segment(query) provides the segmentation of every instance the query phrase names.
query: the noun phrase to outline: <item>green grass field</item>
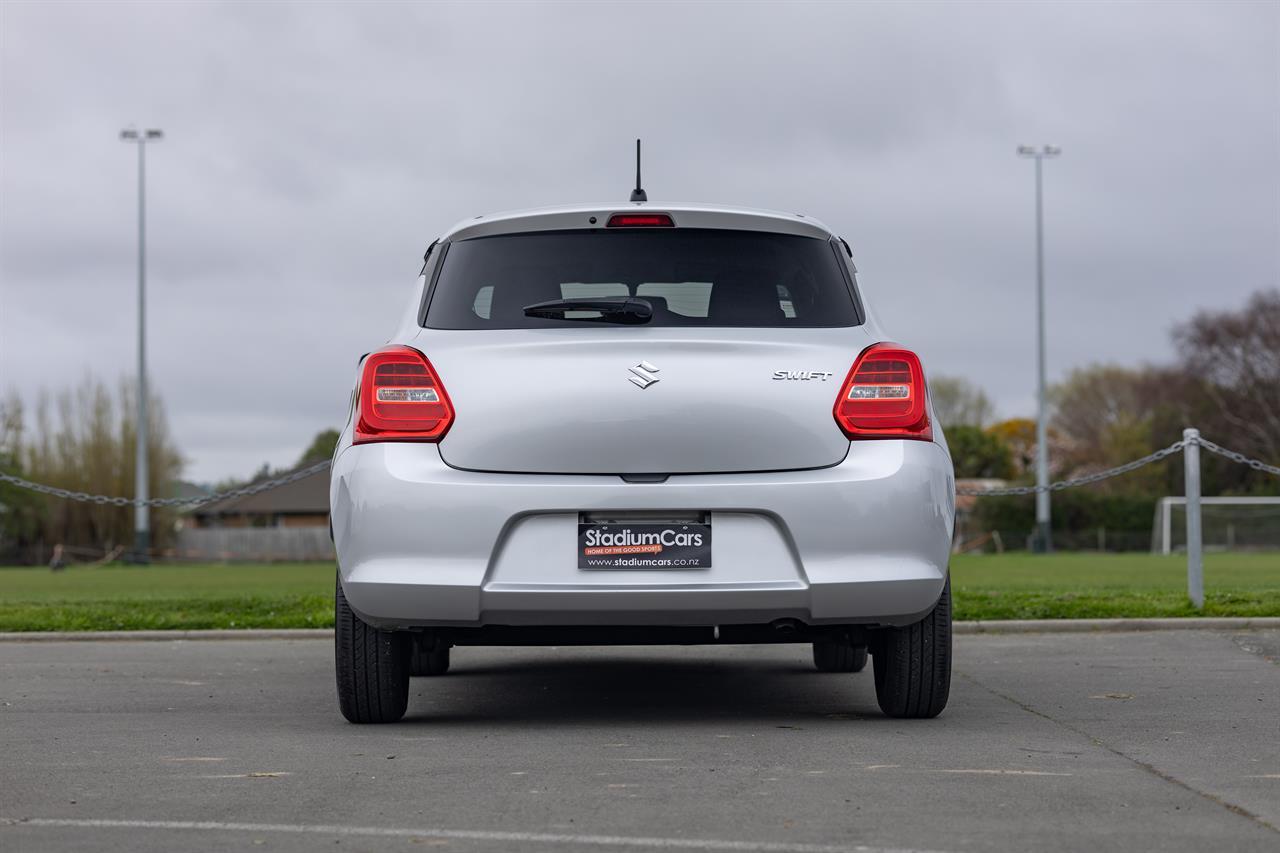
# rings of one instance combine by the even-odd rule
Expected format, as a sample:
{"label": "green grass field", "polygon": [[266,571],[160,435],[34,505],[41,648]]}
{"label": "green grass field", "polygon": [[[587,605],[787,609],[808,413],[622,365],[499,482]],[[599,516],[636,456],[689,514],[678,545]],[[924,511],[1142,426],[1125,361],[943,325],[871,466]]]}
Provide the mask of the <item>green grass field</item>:
{"label": "green grass field", "polygon": [[114,565],[98,568],[74,568],[55,573],[46,569],[0,568],[0,631],[66,630],[71,631],[164,629],[332,627],[335,568],[330,564],[307,563],[303,564],[188,564],[141,567]]}
{"label": "green grass field", "polygon": [[[325,564],[226,565],[199,564],[76,568],[57,573],[34,568],[0,568],[0,631],[331,627],[334,568]],[[1280,552],[1257,554],[1210,554],[1206,561],[1206,608],[1197,613],[1185,597],[1185,562],[1183,558],[1133,554],[1088,554],[957,556],[952,563],[956,619],[1072,618],[1178,616],[1280,616]]]}
{"label": "green grass field", "polygon": [[1205,556],[1205,608],[1195,611],[1186,595],[1186,557],[1143,554],[1110,554],[1066,553],[1042,556],[1019,553],[1014,554],[952,557],[952,578],[956,619],[1119,618],[1202,616],[1280,616],[1280,553],[1216,553]]}

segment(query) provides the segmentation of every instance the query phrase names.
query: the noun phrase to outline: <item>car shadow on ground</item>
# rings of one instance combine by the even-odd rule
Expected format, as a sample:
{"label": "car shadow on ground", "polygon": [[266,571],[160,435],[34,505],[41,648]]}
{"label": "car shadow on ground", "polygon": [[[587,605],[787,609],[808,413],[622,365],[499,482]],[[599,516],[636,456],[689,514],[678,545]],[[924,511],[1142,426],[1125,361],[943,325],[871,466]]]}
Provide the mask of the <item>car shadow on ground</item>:
{"label": "car shadow on ground", "polygon": [[871,667],[860,673],[818,673],[812,666],[790,661],[691,661],[652,657],[482,664],[471,666],[462,661],[447,675],[412,679],[407,721],[437,725],[454,723],[626,724],[730,722],[752,720],[776,724],[848,719],[884,719],[876,705]]}

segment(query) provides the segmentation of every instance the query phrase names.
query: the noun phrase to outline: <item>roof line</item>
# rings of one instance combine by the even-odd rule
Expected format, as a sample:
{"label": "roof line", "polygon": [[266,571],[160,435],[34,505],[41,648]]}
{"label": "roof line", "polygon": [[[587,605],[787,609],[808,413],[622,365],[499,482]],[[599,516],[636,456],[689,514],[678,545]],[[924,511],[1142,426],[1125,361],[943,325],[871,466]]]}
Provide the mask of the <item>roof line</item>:
{"label": "roof line", "polygon": [[823,222],[803,214],[732,206],[682,202],[666,204],[654,203],[614,203],[603,202],[566,205],[500,212],[478,216],[457,223],[442,236],[441,240],[456,240],[513,233],[525,233],[536,231],[602,228],[612,213],[641,209],[671,213],[678,227],[692,227],[763,231],[829,239],[836,235]]}

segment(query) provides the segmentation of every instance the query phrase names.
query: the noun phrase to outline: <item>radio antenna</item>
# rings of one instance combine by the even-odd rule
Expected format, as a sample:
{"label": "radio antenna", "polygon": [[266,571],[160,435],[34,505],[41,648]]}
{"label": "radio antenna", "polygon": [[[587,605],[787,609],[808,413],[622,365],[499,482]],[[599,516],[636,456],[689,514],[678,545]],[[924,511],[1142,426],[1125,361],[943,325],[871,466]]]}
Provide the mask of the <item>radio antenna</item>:
{"label": "radio antenna", "polygon": [[636,141],[636,181],[635,188],[632,192],[630,198],[630,202],[647,202],[647,192],[642,188],[641,175],[641,141],[638,137]]}

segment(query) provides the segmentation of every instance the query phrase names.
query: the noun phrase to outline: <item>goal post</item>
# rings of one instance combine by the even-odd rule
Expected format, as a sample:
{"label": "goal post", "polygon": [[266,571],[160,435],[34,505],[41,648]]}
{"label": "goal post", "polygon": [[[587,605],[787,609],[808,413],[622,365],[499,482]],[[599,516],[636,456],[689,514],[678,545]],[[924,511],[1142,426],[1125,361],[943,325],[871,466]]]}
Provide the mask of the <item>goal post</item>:
{"label": "goal post", "polygon": [[[1203,546],[1206,550],[1235,550],[1280,549],[1280,496],[1233,496],[1229,497],[1200,497]],[[1152,532],[1152,553],[1169,555],[1186,549],[1185,525],[1187,500],[1185,496],[1167,496],[1159,499],[1155,508]]]}

